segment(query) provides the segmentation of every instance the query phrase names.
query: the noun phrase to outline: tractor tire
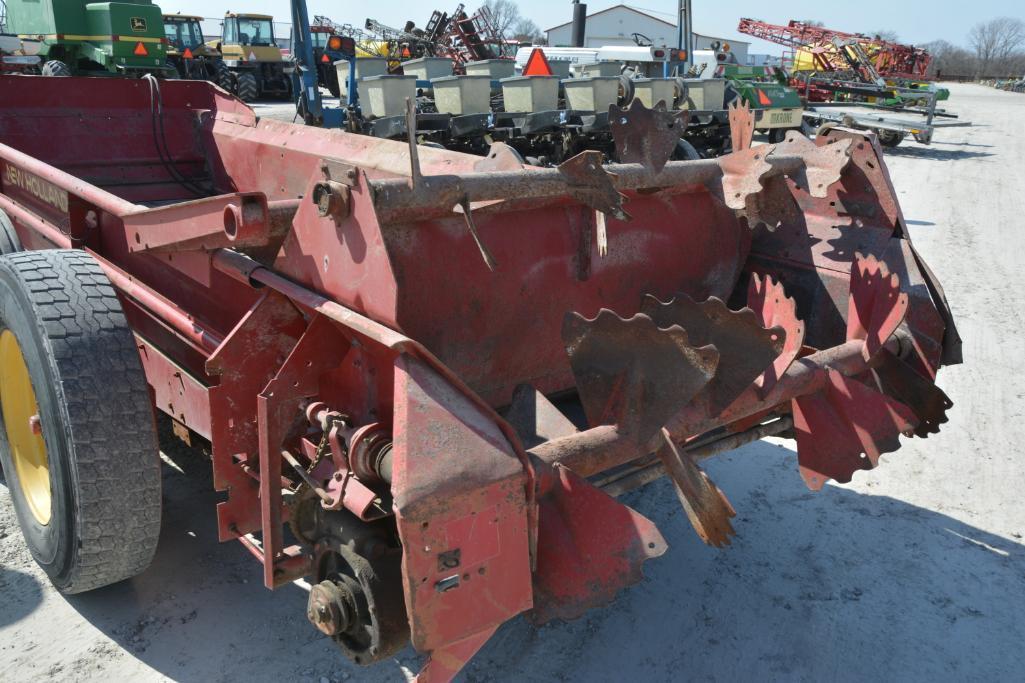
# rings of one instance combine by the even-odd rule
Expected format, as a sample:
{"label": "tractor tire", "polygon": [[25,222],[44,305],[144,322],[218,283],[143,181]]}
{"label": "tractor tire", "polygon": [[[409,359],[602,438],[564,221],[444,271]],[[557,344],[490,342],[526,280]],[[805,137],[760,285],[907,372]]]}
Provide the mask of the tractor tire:
{"label": "tractor tire", "polygon": [[697,150],[688,140],[680,139],[677,143],[672,158],[675,160],[684,160],[688,161],[697,160],[703,158]]}
{"label": "tractor tire", "polygon": [[[723,108],[728,108],[733,102],[739,98],[739,94],[735,88],[731,85],[727,85],[724,89],[724,97]],[[739,101],[738,106],[743,103],[743,101]]]}
{"label": "tractor tire", "polygon": [[830,123],[824,123],[817,128],[815,132],[815,138],[827,135],[829,131],[837,127],[837,124],[829,122]]}
{"label": "tractor tire", "polygon": [[41,75],[45,76],[64,77],[68,77],[72,76],[72,72],[69,66],[65,63],[59,60],[49,60],[43,64],[41,71]]}
{"label": "tractor tire", "polygon": [[627,75],[619,75],[619,83],[617,103],[619,107],[625,107],[629,106],[634,98],[635,90],[633,80]]}
{"label": "tractor tire", "polygon": [[877,136],[881,146],[888,148],[896,148],[904,140],[905,136],[904,134],[893,131],[885,130],[878,130]]}
{"label": "tractor tire", "polygon": [[236,73],[236,94],[243,102],[253,102],[258,98],[259,92],[258,82],[254,74],[247,72]]}
{"label": "tractor tire", "polygon": [[81,250],[25,251],[0,257],[0,458],[23,535],[33,557],[61,593],[72,594],[92,590],[133,577],[149,566],[157,546],[161,517],[161,469],[150,395],[136,345],[115,291],[96,260]]}
{"label": "tractor tire", "polygon": [[8,216],[4,211],[0,210],[0,256],[15,253],[22,250],[21,244],[16,232]]}
{"label": "tractor tire", "polygon": [[783,128],[773,128],[768,130],[768,142],[774,144],[783,142],[789,129]]}
{"label": "tractor tire", "polygon": [[689,99],[689,87],[685,79],[681,77],[676,77],[674,81],[674,101],[672,107],[674,109],[682,109]]}
{"label": "tractor tire", "polygon": [[229,69],[222,61],[218,61],[215,66],[214,82],[221,88],[230,94],[236,94],[237,85],[236,82],[236,74]]}
{"label": "tractor tire", "polygon": [[340,98],[340,86],[336,71],[330,71],[326,79],[326,87],[333,98]]}
{"label": "tractor tire", "polygon": [[178,66],[173,60],[167,59],[165,62],[165,66],[164,77],[170,79],[180,79],[184,77]]}

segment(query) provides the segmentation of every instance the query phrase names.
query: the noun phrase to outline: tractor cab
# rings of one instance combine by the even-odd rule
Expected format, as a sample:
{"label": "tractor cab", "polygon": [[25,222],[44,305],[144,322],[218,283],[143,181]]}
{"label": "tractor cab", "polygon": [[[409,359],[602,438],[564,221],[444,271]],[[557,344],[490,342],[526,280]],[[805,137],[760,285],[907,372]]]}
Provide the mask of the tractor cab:
{"label": "tractor cab", "polygon": [[227,12],[223,20],[221,39],[213,44],[220,51],[226,71],[230,73],[232,82],[229,90],[245,101],[250,102],[262,97],[273,97],[283,99],[292,99],[291,81],[285,72],[286,63],[280,47],[276,43],[272,16],[256,14]]}
{"label": "tractor cab", "polygon": [[180,53],[187,49],[193,51],[204,43],[200,23],[200,17],[177,14],[163,14],[163,23],[168,53]]}
{"label": "tractor cab", "polygon": [[226,13],[222,27],[221,52],[226,60],[236,59],[251,62],[278,62],[283,61],[282,53],[275,40],[272,16],[267,15],[232,13]]}
{"label": "tractor cab", "polygon": [[233,76],[224,69],[219,52],[213,47],[204,43],[201,22],[203,17],[179,14],[163,15],[164,32],[167,45],[167,64],[177,77],[193,80],[209,80],[218,84],[230,91],[233,86]]}
{"label": "tractor cab", "polygon": [[184,55],[188,58],[203,56],[213,56],[218,54],[216,50],[204,43],[201,25],[202,18],[198,16],[175,14],[171,15],[165,14],[163,18],[164,31],[167,42],[167,52],[169,58],[179,55]]}

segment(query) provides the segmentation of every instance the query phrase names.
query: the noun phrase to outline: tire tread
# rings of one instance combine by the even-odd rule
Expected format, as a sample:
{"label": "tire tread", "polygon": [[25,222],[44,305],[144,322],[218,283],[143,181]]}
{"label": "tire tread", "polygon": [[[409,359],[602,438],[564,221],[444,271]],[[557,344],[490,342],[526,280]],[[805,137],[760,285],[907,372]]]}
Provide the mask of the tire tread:
{"label": "tire tread", "polygon": [[135,342],[115,291],[96,261],[84,251],[72,250],[26,251],[4,257],[21,278],[52,351],[58,379],[57,396],[65,402],[70,422],[64,429],[72,451],[72,476],[76,476],[77,558],[59,588],[66,594],[88,591],[135,576],[149,565],[156,549],[161,519],[161,473],[151,400]]}

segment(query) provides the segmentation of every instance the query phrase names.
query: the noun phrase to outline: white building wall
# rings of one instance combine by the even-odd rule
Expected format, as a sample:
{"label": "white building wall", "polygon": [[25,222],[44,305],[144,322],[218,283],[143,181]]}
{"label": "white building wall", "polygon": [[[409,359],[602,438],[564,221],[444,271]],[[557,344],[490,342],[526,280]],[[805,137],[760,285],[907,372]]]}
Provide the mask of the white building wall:
{"label": "white building wall", "polygon": [[[677,30],[675,26],[623,7],[617,7],[588,17],[585,29],[585,47],[599,47],[605,45],[635,45],[632,34],[636,32],[645,36],[656,46],[675,46],[677,41]],[[710,49],[713,41],[728,42],[736,55],[739,63],[746,64],[748,47],[746,43],[694,34],[694,49]],[[570,46],[572,37],[572,24],[565,24],[547,32],[548,46]]]}
{"label": "white building wall", "polygon": [[[585,47],[599,47],[605,45],[635,45],[631,34],[637,32],[649,38],[654,45],[674,45],[676,41],[676,29],[664,23],[629,10],[615,9],[588,17],[585,29]],[[570,46],[572,35],[572,25],[565,25],[547,33],[550,46]]]}

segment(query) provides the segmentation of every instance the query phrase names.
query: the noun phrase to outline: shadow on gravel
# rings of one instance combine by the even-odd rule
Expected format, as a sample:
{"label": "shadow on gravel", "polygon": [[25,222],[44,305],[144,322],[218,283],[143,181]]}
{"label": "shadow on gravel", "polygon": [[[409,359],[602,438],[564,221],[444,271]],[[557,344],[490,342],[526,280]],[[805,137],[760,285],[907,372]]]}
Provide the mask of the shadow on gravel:
{"label": "shadow on gravel", "polygon": [[[734,544],[720,551],[703,545],[696,537],[665,479],[622,499],[656,523],[671,547],[667,554],[644,565],[646,580],[622,593],[614,603],[575,622],[555,622],[536,631],[520,619],[503,627],[468,668],[467,680],[517,680],[517,673],[529,672],[527,680],[620,681],[854,681],[877,680],[921,681],[1017,678],[1025,661],[1020,645],[1025,635],[1025,547],[943,515],[890,497],[865,495],[835,485],[813,494],[798,477],[795,452],[761,441],[707,464],[707,471],[736,507]],[[909,449],[883,459],[915,457]]]}
{"label": "shadow on gravel", "polygon": [[[0,565],[0,625],[0,629],[16,623],[36,610],[42,602],[42,589],[37,579],[31,575],[12,568]],[[16,526],[14,532],[19,533]]]}
{"label": "shadow on gravel", "polygon": [[[0,554],[0,628],[14,624],[30,614],[39,607],[42,601],[42,589],[38,580],[33,576],[8,565],[8,556]],[[0,525],[0,540],[21,542],[21,533],[13,509],[10,509],[9,524]],[[0,486],[7,487],[7,481],[2,467],[0,467]],[[11,536],[18,537],[11,540]]]}
{"label": "shadow on gravel", "polygon": [[959,160],[994,156],[994,153],[954,149],[956,150],[941,149],[933,146],[920,145],[916,143],[906,142],[900,147],[884,149],[884,156],[894,156],[910,158],[917,158],[939,160]]}
{"label": "shadow on gravel", "polygon": [[[762,441],[707,464],[709,473],[738,509],[734,546],[719,551],[697,540],[667,481],[661,480],[622,499],[658,524],[671,547],[666,555],[645,565],[646,580],[622,593],[614,603],[573,622],[555,622],[536,630],[520,618],[505,625],[470,664],[463,681],[778,680],[895,680],[1006,679],[1021,670],[1025,604],[1025,547],[948,517],[890,497],[861,494],[835,485],[813,494],[802,485],[794,452]],[[272,593],[263,588],[257,564],[239,544],[218,544],[208,462],[194,451],[165,445],[178,467],[165,467],[164,531],[154,565],[139,579],[67,601],[129,653],[164,676],[180,681],[321,680],[395,681],[418,668],[417,655],[408,648],[395,658],[366,670],[351,664],[304,620],[305,590],[291,585]],[[886,458],[918,457],[909,450]]]}

